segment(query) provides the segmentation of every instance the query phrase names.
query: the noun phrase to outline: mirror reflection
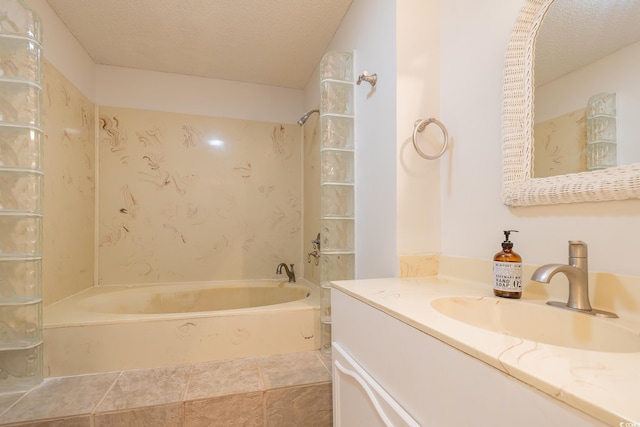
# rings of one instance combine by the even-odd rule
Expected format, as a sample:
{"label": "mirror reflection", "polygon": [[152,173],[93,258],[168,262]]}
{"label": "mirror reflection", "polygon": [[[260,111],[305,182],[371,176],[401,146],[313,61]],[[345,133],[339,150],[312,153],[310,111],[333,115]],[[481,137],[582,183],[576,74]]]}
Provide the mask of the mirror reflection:
{"label": "mirror reflection", "polygon": [[640,1],[620,0],[607,1],[597,0],[556,0],[550,7],[541,24],[536,41],[534,73],[535,78],[533,146],[534,154],[532,174],[537,178],[597,170],[640,162],[640,122],[637,118],[640,112],[640,44]]}

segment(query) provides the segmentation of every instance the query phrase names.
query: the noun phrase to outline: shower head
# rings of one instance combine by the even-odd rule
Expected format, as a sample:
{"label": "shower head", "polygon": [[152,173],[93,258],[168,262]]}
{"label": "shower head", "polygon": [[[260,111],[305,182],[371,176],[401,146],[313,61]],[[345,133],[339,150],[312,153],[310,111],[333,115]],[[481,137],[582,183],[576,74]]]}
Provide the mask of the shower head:
{"label": "shower head", "polygon": [[299,126],[303,126],[310,116],[311,114],[315,113],[319,113],[319,109],[313,109],[303,115],[297,122],[297,123]]}

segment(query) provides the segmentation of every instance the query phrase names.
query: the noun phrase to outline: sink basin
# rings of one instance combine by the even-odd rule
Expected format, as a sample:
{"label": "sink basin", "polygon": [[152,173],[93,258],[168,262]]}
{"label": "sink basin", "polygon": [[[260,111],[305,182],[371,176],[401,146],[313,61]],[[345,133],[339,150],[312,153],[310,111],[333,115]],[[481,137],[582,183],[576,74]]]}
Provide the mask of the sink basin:
{"label": "sink basin", "polygon": [[515,300],[487,297],[444,297],[432,301],[431,306],[444,315],[461,322],[493,332],[541,343],[570,348],[593,351],[623,353],[640,352],[640,333],[616,323],[619,319],[606,319],[540,304]]}

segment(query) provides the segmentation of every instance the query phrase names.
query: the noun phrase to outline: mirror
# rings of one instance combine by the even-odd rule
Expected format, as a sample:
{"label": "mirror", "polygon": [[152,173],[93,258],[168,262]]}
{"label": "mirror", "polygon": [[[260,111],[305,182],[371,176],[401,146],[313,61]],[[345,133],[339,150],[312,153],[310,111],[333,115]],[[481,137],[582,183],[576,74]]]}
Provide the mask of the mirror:
{"label": "mirror", "polygon": [[[536,177],[534,173],[534,81],[553,80],[560,76],[546,78],[534,60],[538,36],[544,37],[541,28],[543,18],[554,15],[550,10],[554,0],[526,0],[513,31],[507,50],[505,68],[503,107],[503,202],[511,206],[521,206],[640,198],[640,159],[632,159],[630,164],[585,172],[574,172],[545,177]],[[574,8],[593,2],[597,7],[589,19],[604,16],[602,5],[611,2],[576,0],[555,0],[572,2]],[[614,91],[619,106],[623,94],[617,86]],[[591,23],[591,29],[598,35],[597,25]],[[576,86],[585,89],[586,84],[581,80]],[[559,70],[559,65],[554,63],[548,68]],[[589,95],[598,95],[604,91],[596,90]],[[639,135],[640,131],[634,131],[631,136]],[[536,90],[535,98],[542,97]],[[570,54],[577,53],[575,46]],[[618,123],[622,123],[622,118],[618,117]],[[621,141],[623,133],[617,135]],[[548,43],[541,39],[540,44]],[[592,46],[587,42],[590,51]],[[576,110],[566,110],[570,113]]]}
{"label": "mirror", "polygon": [[534,124],[533,137],[534,151],[533,176],[537,178],[576,172],[582,172],[640,162],[640,144],[635,143],[635,135],[640,135],[640,122],[634,118],[640,111],[640,82],[637,78],[640,73],[640,2],[624,0],[555,0],[547,10],[536,37],[534,72]]}

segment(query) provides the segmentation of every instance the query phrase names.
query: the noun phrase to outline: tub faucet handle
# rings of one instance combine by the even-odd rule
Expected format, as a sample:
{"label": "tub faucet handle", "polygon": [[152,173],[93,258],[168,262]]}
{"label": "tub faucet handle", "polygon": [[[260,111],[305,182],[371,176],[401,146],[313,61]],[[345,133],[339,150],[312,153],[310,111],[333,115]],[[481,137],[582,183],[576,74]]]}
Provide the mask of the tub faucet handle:
{"label": "tub faucet handle", "polygon": [[320,250],[320,234],[319,232],[316,238],[316,239],[311,241],[313,249]]}

